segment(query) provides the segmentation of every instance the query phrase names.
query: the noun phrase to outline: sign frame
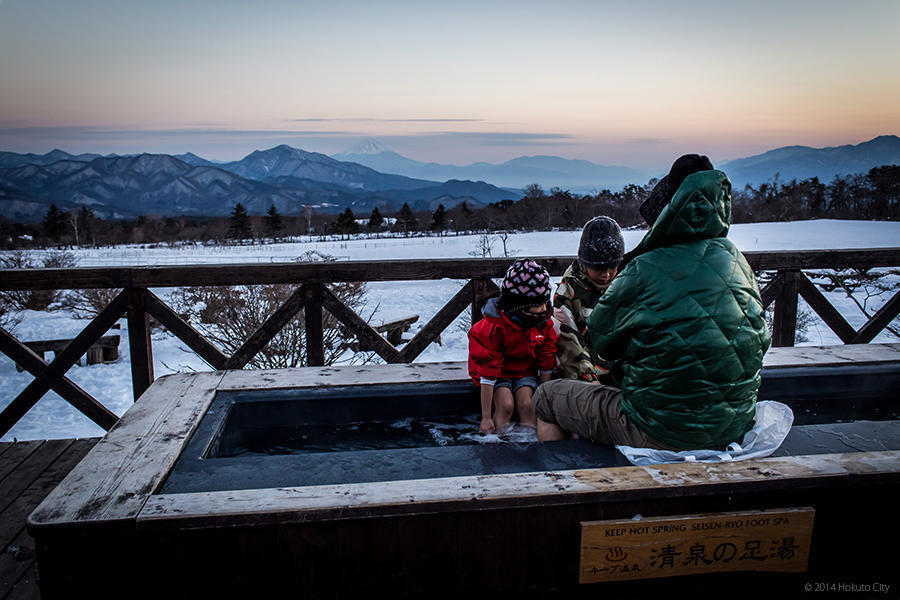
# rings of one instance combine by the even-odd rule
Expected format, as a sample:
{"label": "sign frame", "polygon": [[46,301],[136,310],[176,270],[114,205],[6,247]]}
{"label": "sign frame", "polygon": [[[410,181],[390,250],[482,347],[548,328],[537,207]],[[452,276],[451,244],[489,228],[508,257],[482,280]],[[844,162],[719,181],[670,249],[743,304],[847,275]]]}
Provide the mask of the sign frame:
{"label": "sign frame", "polygon": [[815,511],[812,507],[788,508],[612,520],[586,521],[580,523],[579,584],[740,571],[806,572],[808,563]]}

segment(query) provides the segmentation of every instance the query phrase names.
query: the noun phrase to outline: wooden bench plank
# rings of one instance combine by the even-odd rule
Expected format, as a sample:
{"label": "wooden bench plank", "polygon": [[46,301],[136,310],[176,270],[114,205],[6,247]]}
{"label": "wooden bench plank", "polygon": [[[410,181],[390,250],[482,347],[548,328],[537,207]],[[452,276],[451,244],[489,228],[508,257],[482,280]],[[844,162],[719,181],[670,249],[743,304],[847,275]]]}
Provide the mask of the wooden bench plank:
{"label": "wooden bench plank", "polygon": [[36,479],[14,500],[0,512],[0,548],[6,547],[26,525],[26,518],[63,479],[74,466],[78,464],[93,446],[97,443],[98,439],[69,440],[72,444],[40,473]]}
{"label": "wooden bench plank", "polygon": [[[68,443],[68,448],[38,474],[36,479],[4,509],[0,513],[0,598],[11,600],[40,599],[40,592],[37,576],[37,568],[34,541],[26,530],[26,517],[64,477],[69,470],[82,459],[89,449],[96,443],[96,439],[58,441],[63,444]],[[27,458],[19,463],[21,469],[34,471],[42,449],[48,447],[44,441],[0,443],[0,452],[19,446],[18,452],[29,447],[38,449],[31,452]],[[7,488],[3,486],[0,493],[7,494]]]}
{"label": "wooden bench plank", "polygon": [[359,385],[368,385],[403,382],[410,383],[452,382],[469,379],[467,362],[448,362],[376,365],[349,365],[250,371],[228,371],[218,387],[219,391],[233,391],[269,387],[273,389]]}
{"label": "wooden bench plank", "polygon": [[[401,344],[411,340],[404,340],[402,335],[410,329],[412,323],[414,323],[419,319],[419,315],[411,315],[411,316],[382,323],[381,325],[373,326],[373,330],[380,334],[384,334],[385,339],[395,348]],[[356,339],[347,343],[345,340],[344,344],[355,352],[360,352],[373,351],[373,349],[367,346]],[[440,337],[438,334],[436,342],[440,343]]]}
{"label": "wooden bench plank", "polygon": [[790,367],[833,366],[849,364],[873,364],[883,362],[891,362],[900,360],[900,343],[895,344],[878,344],[823,346],[777,347],[770,348],[764,357],[763,363],[764,367]]}
{"label": "wooden bench plank", "polygon": [[145,394],[90,452],[87,458],[74,468],[57,488],[53,490],[28,519],[29,527],[61,523],[107,521],[113,523],[131,521],[171,468],[214,397],[217,386],[224,373],[169,374],[156,381],[152,393]]}
{"label": "wooden bench plank", "polygon": [[[250,371],[228,371],[218,389],[224,391],[255,389],[262,387],[282,388],[395,383],[399,381],[416,382],[448,382],[469,380],[467,363],[463,361],[448,361],[382,365],[350,365]],[[894,344],[880,344],[825,346],[810,346],[770,348],[764,358],[764,367],[801,367],[819,365],[868,364],[900,360],[900,343]]]}
{"label": "wooden bench plank", "polygon": [[16,442],[0,457],[0,484],[2,484],[6,476],[15,471],[24,460],[32,453],[39,448],[43,441],[39,440],[30,441]]}
{"label": "wooden bench plank", "polygon": [[4,478],[3,484],[0,488],[0,514],[51,465],[60,457],[72,443],[72,439],[61,439],[59,440],[48,440],[43,443],[23,461],[19,465],[14,471]]}
{"label": "wooden bench plank", "polygon": [[[83,356],[87,365],[115,362],[119,357],[118,349],[120,341],[120,335],[104,336],[88,348]],[[73,340],[68,339],[27,341],[21,344],[28,348],[39,358],[43,361],[45,352],[54,351],[54,357],[65,349]],[[25,368],[17,361],[16,368],[18,372],[22,372]],[[81,366],[81,356],[76,361],[74,365]]]}
{"label": "wooden bench plank", "polygon": [[380,333],[387,333],[386,338],[392,345],[396,346],[402,343],[402,334],[409,330],[412,324],[419,320],[419,315],[411,315],[411,316],[393,320],[382,324],[373,328]]}
{"label": "wooden bench plank", "polygon": [[679,495],[711,493],[714,488],[729,493],[733,490],[768,490],[787,485],[798,487],[826,478],[860,477],[864,475],[894,477],[900,475],[900,451],[885,451],[759,459],[725,463],[689,463],[546,472],[503,474],[431,479],[252,490],[152,495],[138,517],[138,524],[148,527],[174,527],[271,522],[291,522],[430,513],[447,511],[559,505],[585,501],[601,496],[619,501],[648,497],[676,489]]}
{"label": "wooden bench plank", "polygon": [[34,539],[23,529],[12,541],[6,549],[0,555],[0,598],[5,598],[29,570],[33,572],[36,561],[36,552]]}
{"label": "wooden bench plank", "polygon": [[381,333],[387,332],[400,327],[407,327],[419,319],[419,315],[410,315],[410,316],[401,318],[386,322],[384,322],[380,325],[374,327],[375,330]]}
{"label": "wooden bench plank", "polygon": [[[50,351],[59,352],[63,350],[67,345],[71,343],[72,339],[67,339],[44,340],[28,341],[22,342],[36,353]],[[110,335],[99,338],[93,345],[103,347],[118,347],[120,340],[120,335]]]}
{"label": "wooden bench plank", "polygon": [[38,582],[38,571],[36,562],[19,580],[10,590],[4,600],[41,600],[42,596]]}

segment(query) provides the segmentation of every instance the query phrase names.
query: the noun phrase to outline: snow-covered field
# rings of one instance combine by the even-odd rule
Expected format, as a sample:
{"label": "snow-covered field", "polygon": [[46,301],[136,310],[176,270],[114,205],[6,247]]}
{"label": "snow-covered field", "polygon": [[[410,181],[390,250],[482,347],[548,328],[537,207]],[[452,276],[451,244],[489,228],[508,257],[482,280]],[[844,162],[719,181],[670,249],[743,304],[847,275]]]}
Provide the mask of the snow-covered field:
{"label": "snow-covered field", "polygon": [[[481,241],[478,235],[439,237],[361,239],[338,241],[302,240],[272,245],[240,246],[124,247],[74,250],[79,266],[166,265],[204,263],[260,263],[292,261],[311,250],[343,260],[373,260],[471,257]],[[900,247],[900,223],[821,220],[804,222],[734,225],[729,236],[742,251]],[[365,316],[374,311],[374,323],[414,314],[420,315],[408,335],[414,335],[464,284],[460,280],[369,283]],[[104,431],[50,391],[0,441],[99,436]],[[66,375],[117,414],[123,414],[132,403],[126,321],[121,321],[120,359],[114,364],[73,367]],[[13,333],[22,341],[73,337],[88,323],[65,312],[24,312]],[[580,231],[511,234],[506,242],[509,253],[516,256],[575,255]],[[153,332],[154,371],[157,377],[177,371],[198,371],[210,368],[181,342],[163,331]],[[463,317],[442,333],[442,345],[432,344],[416,362],[466,360],[467,348]],[[18,373],[12,360],[0,354],[0,410],[11,402],[34,378],[26,372]],[[867,320],[855,303],[838,292],[831,292],[828,297],[853,327],[858,328]],[[816,319],[808,329],[806,345],[839,344],[837,336]],[[627,250],[635,246],[645,231],[624,231]],[[503,245],[494,235],[492,256],[503,256]],[[869,310],[874,311],[889,298],[869,298]],[[884,331],[875,342],[896,342],[900,340]],[[900,277],[890,276],[893,289],[900,287]],[[164,298],[171,290],[153,290]]]}

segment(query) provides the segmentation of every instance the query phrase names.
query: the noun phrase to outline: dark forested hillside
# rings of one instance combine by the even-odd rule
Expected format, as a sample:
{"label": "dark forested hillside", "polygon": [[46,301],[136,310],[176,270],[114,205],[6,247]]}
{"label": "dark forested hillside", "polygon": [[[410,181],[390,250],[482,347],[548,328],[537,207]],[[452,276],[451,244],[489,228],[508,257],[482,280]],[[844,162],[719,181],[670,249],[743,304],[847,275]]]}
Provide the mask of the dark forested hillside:
{"label": "dark forested hillside", "polygon": [[[623,228],[643,224],[638,209],[656,182],[652,180],[645,186],[629,185],[622,190],[583,195],[556,188],[546,191],[536,184],[528,185],[516,200],[505,199],[484,204],[466,196],[454,198],[455,203],[444,203],[440,197],[430,202],[403,202],[401,207],[387,205],[381,192],[359,198],[339,212],[318,210],[312,205],[286,212],[274,199],[263,210],[223,198],[224,216],[168,216],[147,214],[134,219],[107,219],[96,214],[88,205],[64,209],[53,204],[46,210],[40,223],[22,223],[0,216],[0,247],[11,248],[48,245],[176,242],[190,240],[219,243],[271,240],[302,234],[380,234],[386,232],[402,235],[461,233],[472,231],[578,229],[593,216],[604,215],[614,218]],[[733,223],[784,221],[823,218],[885,220],[900,220],[900,165],[884,165],[862,174],[835,178],[827,184],[815,178],[782,182],[777,178],[756,187],[748,185],[732,191]],[[237,214],[248,216],[238,227],[229,221]],[[191,174],[202,168],[185,166]],[[11,192],[0,186],[0,197]],[[466,191],[467,184],[452,189]],[[340,194],[339,185],[331,193]]]}

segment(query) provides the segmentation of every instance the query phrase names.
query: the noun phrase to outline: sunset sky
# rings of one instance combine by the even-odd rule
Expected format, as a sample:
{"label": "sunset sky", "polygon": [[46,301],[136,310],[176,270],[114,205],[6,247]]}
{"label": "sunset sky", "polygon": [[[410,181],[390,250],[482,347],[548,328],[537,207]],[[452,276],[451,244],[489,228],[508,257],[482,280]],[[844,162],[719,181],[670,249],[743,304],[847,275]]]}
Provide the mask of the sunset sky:
{"label": "sunset sky", "polygon": [[662,169],[683,152],[707,153],[715,162],[750,155],[785,145],[829,146],[858,143],[882,134],[900,134],[900,0],[624,1],[341,1],[317,2],[201,0],[0,0],[0,150],[43,153],[57,147],[73,153],[192,152],[211,159],[230,160],[282,143],[331,155],[370,137],[411,159],[449,163],[500,162],[522,155],[551,154],[612,165]]}

